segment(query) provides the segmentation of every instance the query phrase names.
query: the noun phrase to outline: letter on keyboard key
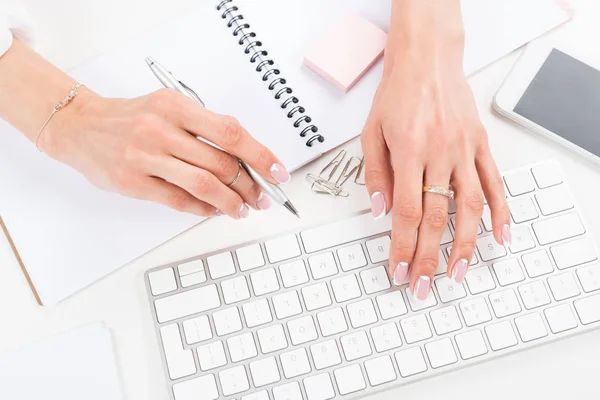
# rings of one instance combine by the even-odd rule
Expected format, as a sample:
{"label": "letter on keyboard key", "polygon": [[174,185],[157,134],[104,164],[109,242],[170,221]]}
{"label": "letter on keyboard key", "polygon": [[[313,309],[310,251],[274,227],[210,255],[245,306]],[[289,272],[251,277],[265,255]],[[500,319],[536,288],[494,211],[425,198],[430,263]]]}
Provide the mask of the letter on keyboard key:
{"label": "letter on keyboard key", "polygon": [[494,237],[491,234],[490,236],[482,237],[477,240],[477,247],[481,256],[481,258],[484,262],[493,260],[507,255],[505,248],[497,243]]}
{"label": "letter on keyboard key", "polygon": [[364,331],[358,331],[349,335],[343,336],[340,339],[345,356],[348,361],[352,361],[357,359],[371,355],[372,351],[368,340],[367,335]]}
{"label": "letter on keyboard key", "polygon": [[515,324],[516,326],[522,341],[527,342],[531,341],[547,336],[547,331],[542,318],[539,313],[534,313],[526,315],[515,318]]}
{"label": "letter on keyboard key", "polygon": [[345,317],[341,308],[337,308],[331,309],[317,314],[317,320],[318,320],[322,335],[325,337],[329,336],[346,331],[348,328]]}
{"label": "letter on keyboard key", "polygon": [[245,369],[243,365],[241,365],[219,372],[219,379],[221,383],[222,392],[224,396],[229,396],[243,392],[249,389],[249,384]]}
{"label": "letter on keyboard key", "polygon": [[575,280],[574,276],[570,273],[565,273],[557,275],[548,278],[548,283],[554,297],[558,301],[577,296],[581,293],[580,292]]}
{"label": "letter on keyboard key", "polygon": [[243,311],[246,321],[246,325],[250,328],[271,322],[272,321],[272,317],[267,300],[265,299],[261,299],[250,303],[245,303],[243,306]]}
{"label": "letter on keyboard key", "polygon": [[223,344],[220,340],[216,342],[210,343],[196,348],[197,352],[201,371],[206,371],[220,367],[226,364],[227,362],[225,355]]}
{"label": "letter on keyboard key", "polygon": [[551,247],[551,253],[557,265],[558,269],[566,269],[589,262],[597,260],[597,255],[593,245],[588,238],[583,238],[566,243],[554,246]]}
{"label": "letter on keyboard key", "polygon": [[286,288],[288,288],[302,284],[306,283],[309,279],[303,260],[297,260],[291,263],[284,264],[279,267],[283,283]]}
{"label": "letter on keyboard key", "polygon": [[524,222],[533,220],[539,217],[539,215],[531,198],[527,197],[521,197],[523,198],[518,198],[508,203],[511,213],[513,219],[515,223],[519,224]]}
{"label": "letter on keyboard key", "polygon": [[532,179],[527,170],[521,170],[512,172],[505,175],[504,178],[507,187],[512,197],[513,196],[517,196],[534,191],[535,189]]}
{"label": "letter on keyboard key", "polygon": [[490,321],[492,317],[489,309],[484,298],[482,297],[478,297],[460,303],[460,308],[465,321],[465,324],[470,327],[476,325]]}
{"label": "letter on keyboard key", "polygon": [[550,188],[539,192],[535,197],[542,213],[545,216],[572,209],[574,205],[570,195],[564,186],[564,185]]}
{"label": "letter on keyboard key", "polygon": [[592,296],[574,301],[574,306],[581,321],[581,323],[585,325],[600,321],[600,294]]}
{"label": "letter on keyboard key", "polygon": [[274,387],[273,390],[274,400],[303,400],[302,395],[298,382],[291,382],[281,386]]}
{"label": "letter on keyboard key", "polygon": [[521,281],[525,279],[525,277],[517,259],[513,258],[497,262],[493,264],[493,268],[499,283],[501,286],[505,286]]}
{"label": "letter on keyboard key", "polygon": [[311,316],[309,315],[293,320],[292,320],[287,323],[288,329],[290,333],[290,338],[293,345],[299,345],[317,339],[317,335],[316,328],[313,321]]}
{"label": "letter on keyboard key", "polygon": [[215,400],[219,398],[219,393],[218,393],[214,375],[210,374],[172,385],[175,400],[197,400],[199,395],[202,394],[204,400]]}
{"label": "letter on keyboard key", "polygon": [[485,331],[491,346],[492,350],[497,351],[510,347],[517,345],[518,342],[515,334],[511,324],[509,321],[506,321],[495,324],[486,326]]}
{"label": "letter on keyboard key", "polygon": [[252,334],[248,332],[237,336],[233,337],[227,339],[227,343],[232,362],[237,362],[251,358],[256,357],[257,355],[257,351]]}
{"label": "letter on keyboard key", "polygon": [[341,357],[338,350],[335,340],[331,340],[310,346],[310,349],[316,369],[318,370],[330,367],[330,366],[337,365],[341,363]]}
{"label": "letter on keyboard key", "polygon": [[255,295],[259,296],[277,291],[279,289],[279,285],[276,274],[274,268],[267,268],[251,274],[250,276]]}
{"label": "letter on keyboard key", "polygon": [[311,369],[306,351],[304,348],[298,348],[298,349],[288,352],[281,354],[280,358],[284,375],[286,379],[291,379],[301,375],[309,373]]}
{"label": "letter on keyboard key", "polygon": [[562,174],[559,167],[556,163],[552,162],[542,164],[538,165],[532,168],[532,172],[535,180],[539,188],[543,189],[549,187],[563,183]]}
{"label": "letter on keyboard key", "polygon": [[210,310],[219,307],[221,304],[217,291],[216,285],[212,284],[207,286],[202,287],[155,300],[155,308],[158,322],[162,323]]}
{"label": "letter on keyboard key", "polygon": [[466,360],[486,354],[488,350],[481,332],[478,330],[471,331],[456,335],[455,339],[457,344],[458,349],[462,358]]}
{"label": "letter on keyboard key", "polygon": [[334,398],[335,394],[331,381],[329,374],[325,373],[307,378],[303,381],[306,390],[307,400],[328,400]]}
{"label": "letter on keyboard key", "polygon": [[521,307],[515,294],[513,289],[506,290],[494,293],[489,296],[494,312],[497,318],[501,318],[510,315],[515,314],[521,311]]}
{"label": "letter on keyboard key", "polygon": [[428,339],[432,337],[432,333],[426,318],[424,314],[419,314],[400,320],[400,325],[404,334],[407,343],[410,344],[423,340]]}
{"label": "letter on keyboard key", "polygon": [[455,307],[453,306],[449,306],[440,309],[434,310],[430,313],[435,330],[438,335],[442,335],[451,332],[459,330],[463,327]]}
{"label": "letter on keyboard key", "polygon": [[265,354],[271,353],[286,348],[288,345],[287,340],[285,336],[284,330],[282,325],[278,324],[266,328],[260,329],[256,332],[258,337],[262,353]]}
{"label": "letter on keyboard key", "polygon": [[332,303],[327,286],[325,282],[321,282],[321,283],[306,287],[302,287],[302,293],[307,311],[311,311],[331,305]]}
{"label": "letter on keyboard key", "polygon": [[339,303],[343,302],[360,297],[361,293],[355,274],[348,274],[348,275],[332,280],[331,284],[336,301]]}
{"label": "letter on keyboard key", "polygon": [[183,327],[187,343],[192,344],[207,340],[212,338],[212,334],[208,318],[205,314],[201,316],[193,319],[187,320],[183,322]]}
{"label": "letter on keyboard key", "polygon": [[296,236],[293,234],[288,235],[269,240],[265,242],[265,246],[269,261],[273,264],[289,259],[300,256],[301,252]]}
{"label": "letter on keyboard key", "polygon": [[221,284],[221,288],[223,293],[223,297],[226,304],[231,304],[245,300],[250,299],[250,294],[249,290],[248,285],[244,276],[240,276],[238,277],[222,281]]}
{"label": "letter on keyboard key", "polygon": [[372,386],[377,386],[389,382],[396,380],[397,378],[390,356],[385,355],[381,357],[369,360],[365,362],[365,368],[369,381]]}
{"label": "letter on keyboard key", "polygon": [[426,351],[431,364],[432,368],[438,368],[458,362],[458,360],[451,341],[448,337],[443,339],[439,340],[428,343],[425,346]]}
{"label": "letter on keyboard key", "polygon": [[384,236],[366,242],[367,249],[372,262],[373,263],[377,263],[388,260],[389,256],[390,236]]}
{"label": "letter on keyboard key", "polygon": [[213,313],[213,318],[217,335],[220,336],[228,335],[228,334],[242,330],[242,325],[238,310],[236,306]]}
{"label": "letter on keyboard key", "polygon": [[178,326],[175,324],[163,326],[160,330],[161,337],[167,363],[169,374],[173,380],[196,373],[196,368],[192,352],[190,349],[184,350]]}
{"label": "letter on keyboard key", "polygon": [[260,245],[258,244],[253,244],[236,250],[236,254],[241,271],[245,271],[263,266],[265,265],[265,262]]}
{"label": "letter on keyboard key", "polygon": [[278,319],[284,319],[296,315],[300,314],[302,310],[298,296],[297,291],[289,291],[291,292],[284,293],[274,296],[273,296],[272,300],[275,312]]}
{"label": "letter on keyboard key", "polygon": [[313,277],[316,280],[320,279],[334,275],[338,273],[338,269],[332,253],[330,252],[325,253],[310,257],[308,261],[310,266]]}
{"label": "letter on keyboard key", "polygon": [[415,296],[413,294],[408,286],[405,290],[406,295],[409,301],[411,307],[413,311],[419,311],[437,305],[437,301],[432,291],[430,291],[428,297],[424,300],[420,300]]}
{"label": "letter on keyboard key", "polygon": [[545,305],[549,304],[551,301],[550,297],[542,281],[535,281],[533,282],[529,282],[525,284],[518,287],[519,293],[526,309],[531,309],[539,307]]}
{"label": "letter on keyboard key", "polygon": [[274,357],[270,357],[249,363],[249,367],[253,382],[255,387],[260,387],[271,384],[280,380],[280,376],[278,367],[276,361]]}
{"label": "letter on keyboard key", "polygon": [[510,247],[510,251],[514,254],[531,249],[533,249],[536,245],[530,232],[528,226],[522,226],[518,227],[511,227],[512,241]]}
{"label": "letter on keyboard key", "polygon": [[148,275],[151,291],[154,296],[156,296],[173,291],[177,289],[177,285],[175,279],[173,268],[166,268],[161,270],[153,272]]}
{"label": "letter on keyboard key", "polygon": [[400,347],[402,343],[396,324],[392,323],[388,323],[383,325],[377,326],[370,330],[371,336],[377,352],[383,352],[393,348]]}
{"label": "letter on keyboard key", "polygon": [[590,266],[584,267],[577,270],[577,274],[582,286],[583,290],[586,292],[591,292],[600,289],[600,264],[595,264]]}
{"label": "letter on keyboard key", "polygon": [[536,236],[541,245],[544,245],[585,234],[585,229],[579,217],[576,213],[569,213],[534,223],[532,226]]}
{"label": "letter on keyboard key", "polygon": [[235,267],[232,256],[230,252],[225,252],[218,254],[214,255],[207,258],[207,261],[210,273],[212,279],[218,279],[235,273]]}
{"label": "letter on keyboard key", "polygon": [[391,287],[388,276],[386,270],[384,266],[373,268],[367,270],[361,271],[360,275],[362,280],[364,289],[366,294],[370,294],[389,289]]}
{"label": "letter on keyboard key", "polygon": [[466,297],[466,291],[464,288],[464,286],[451,279],[446,276],[438,279],[437,278],[435,282],[441,302],[444,303],[450,302],[458,299]]}
{"label": "letter on keyboard key", "polygon": [[472,294],[477,294],[494,289],[496,286],[489,269],[486,265],[478,268],[469,269],[465,277],[466,282],[469,289]]}
{"label": "letter on keyboard key", "polygon": [[555,334],[569,330],[577,327],[577,323],[574,315],[569,304],[564,304],[543,310],[551,330]]}
{"label": "letter on keyboard key", "polygon": [[361,301],[350,304],[347,307],[348,313],[350,320],[351,324],[354,328],[358,328],[377,322],[377,318],[373,304],[371,299],[366,299]]}
{"label": "letter on keyboard key", "polygon": [[398,368],[401,376],[405,378],[416,374],[424,372],[428,369],[422,353],[420,347],[414,347],[409,349],[401,351],[395,353],[395,358],[398,365]]}
{"label": "letter on keyboard key", "polygon": [[540,250],[522,256],[523,263],[526,269],[529,276],[533,278],[544,275],[555,271],[545,250]]}
{"label": "letter on keyboard key", "polygon": [[403,315],[407,313],[408,311],[401,292],[399,291],[392,291],[394,292],[387,293],[383,295],[377,296],[376,300],[382,318],[385,320]]}
{"label": "letter on keyboard key", "polygon": [[354,364],[346,367],[335,370],[334,374],[340,394],[344,395],[357,392],[366,388],[366,383],[362,374],[361,368],[358,364]]}
{"label": "letter on keyboard key", "polygon": [[339,249],[337,252],[341,265],[342,270],[346,272],[355,269],[363,267],[367,265],[367,261],[364,253],[360,244],[356,244],[351,246],[350,246]]}

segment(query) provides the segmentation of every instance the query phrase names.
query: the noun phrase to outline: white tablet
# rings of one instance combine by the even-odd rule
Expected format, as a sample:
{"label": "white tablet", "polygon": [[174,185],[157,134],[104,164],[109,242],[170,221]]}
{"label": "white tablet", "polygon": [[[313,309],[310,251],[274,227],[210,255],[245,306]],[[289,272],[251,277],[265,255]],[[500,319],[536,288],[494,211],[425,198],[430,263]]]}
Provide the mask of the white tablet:
{"label": "white tablet", "polygon": [[547,40],[541,40],[530,44],[518,61],[496,94],[494,100],[494,108],[503,115],[600,165],[600,51],[597,46],[597,41],[591,36],[580,34],[566,34]]}

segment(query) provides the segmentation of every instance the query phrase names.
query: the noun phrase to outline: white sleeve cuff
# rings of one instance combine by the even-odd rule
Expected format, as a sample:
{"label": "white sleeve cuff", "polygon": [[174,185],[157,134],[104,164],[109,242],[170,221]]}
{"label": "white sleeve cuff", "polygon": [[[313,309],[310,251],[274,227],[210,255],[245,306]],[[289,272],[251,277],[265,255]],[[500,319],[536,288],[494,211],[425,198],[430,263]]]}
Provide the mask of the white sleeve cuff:
{"label": "white sleeve cuff", "polygon": [[3,5],[4,10],[0,10],[0,57],[12,46],[13,36],[30,46],[33,46],[34,40],[33,24],[29,15],[23,7],[9,3],[7,8]]}

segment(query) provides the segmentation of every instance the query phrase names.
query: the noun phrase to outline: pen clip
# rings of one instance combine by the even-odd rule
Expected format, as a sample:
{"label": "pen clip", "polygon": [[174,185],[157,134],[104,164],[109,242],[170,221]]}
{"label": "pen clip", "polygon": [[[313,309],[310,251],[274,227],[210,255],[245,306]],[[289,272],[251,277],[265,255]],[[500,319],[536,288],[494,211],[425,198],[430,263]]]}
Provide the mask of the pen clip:
{"label": "pen clip", "polygon": [[183,82],[182,81],[178,81],[189,94],[198,102],[203,106],[201,107],[205,107],[205,103],[202,100],[193,89],[192,89]]}

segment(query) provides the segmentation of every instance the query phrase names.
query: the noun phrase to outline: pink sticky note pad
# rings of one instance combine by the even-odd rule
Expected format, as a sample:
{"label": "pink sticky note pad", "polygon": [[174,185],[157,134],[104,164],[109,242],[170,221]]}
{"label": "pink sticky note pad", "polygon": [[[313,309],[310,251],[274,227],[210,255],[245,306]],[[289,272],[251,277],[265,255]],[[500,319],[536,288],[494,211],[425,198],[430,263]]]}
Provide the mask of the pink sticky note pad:
{"label": "pink sticky note pad", "polygon": [[387,38],[387,34],[374,24],[355,13],[350,13],[333,26],[325,36],[309,50],[304,59],[304,64],[340,89],[346,94],[353,86],[383,54]]}

